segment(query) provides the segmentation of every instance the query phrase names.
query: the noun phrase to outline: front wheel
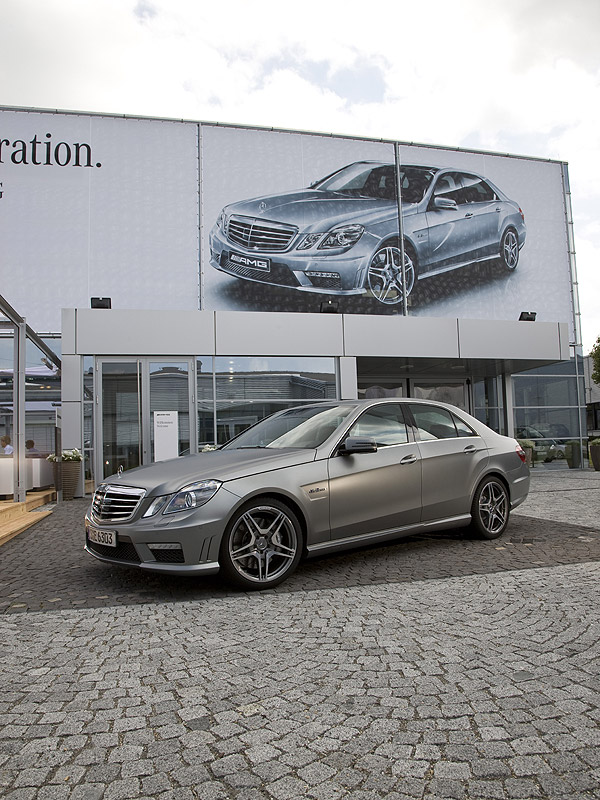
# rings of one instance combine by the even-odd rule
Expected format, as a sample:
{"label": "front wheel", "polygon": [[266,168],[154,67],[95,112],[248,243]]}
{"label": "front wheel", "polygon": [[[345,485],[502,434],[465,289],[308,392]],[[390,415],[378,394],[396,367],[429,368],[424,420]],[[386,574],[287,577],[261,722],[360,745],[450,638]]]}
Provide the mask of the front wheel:
{"label": "front wheel", "polygon": [[490,540],[500,537],[508,525],[510,509],[508,492],[504,484],[499,478],[490,477],[483,480],[476,490],[471,509],[472,522],[471,527],[473,531],[483,538]]}
{"label": "front wheel", "polygon": [[503,234],[500,247],[501,262],[504,268],[510,271],[514,271],[517,266],[519,258],[519,247],[517,234],[514,229],[509,229]]}
{"label": "front wheel", "polygon": [[285,580],[296,568],[302,554],[302,535],[300,525],[294,513],[284,504],[273,498],[258,499],[251,501],[241,508],[228,524],[221,544],[220,563],[223,572],[229,581],[244,589],[265,589],[273,587]]}
{"label": "front wheel", "polygon": [[405,293],[407,298],[414,287],[416,273],[415,258],[407,246],[404,250],[404,282],[402,274],[402,257],[400,247],[396,244],[389,244],[381,247],[373,256],[368,269],[367,280],[368,288],[374,298],[382,304],[391,305],[402,303]]}

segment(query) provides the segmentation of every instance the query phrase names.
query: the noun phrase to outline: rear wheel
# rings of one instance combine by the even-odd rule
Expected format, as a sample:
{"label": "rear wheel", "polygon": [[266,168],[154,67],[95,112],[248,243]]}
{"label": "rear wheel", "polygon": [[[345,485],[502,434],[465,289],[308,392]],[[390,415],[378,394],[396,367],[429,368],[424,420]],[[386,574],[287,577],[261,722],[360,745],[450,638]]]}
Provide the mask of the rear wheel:
{"label": "rear wheel", "polygon": [[239,510],[228,525],[221,544],[220,563],[223,572],[228,580],[236,585],[246,589],[265,589],[273,587],[285,580],[296,568],[302,554],[302,534],[300,525],[294,513],[284,504],[273,498],[259,498],[248,503]]}
{"label": "rear wheel", "polygon": [[500,251],[502,265],[509,271],[513,271],[517,266],[519,258],[519,248],[518,239],[515,229],[509,228],[502,236]]}
{"label": "rear wheel", "polygon": [[503,482],[498,478],[492,476],[483,480],[476,490],[471,509],[472,522],[471,527],[473,531],[483,538],[491,540],[497,538],[502,535],[508,525],[510,509],[508,492]]}

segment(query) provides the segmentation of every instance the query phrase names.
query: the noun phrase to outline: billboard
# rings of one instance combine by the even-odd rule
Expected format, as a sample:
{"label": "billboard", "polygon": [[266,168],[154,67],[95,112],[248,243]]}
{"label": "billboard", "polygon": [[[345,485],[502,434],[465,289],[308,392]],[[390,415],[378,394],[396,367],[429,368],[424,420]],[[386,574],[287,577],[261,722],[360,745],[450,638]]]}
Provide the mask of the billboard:
{"label": "billboard", "polygon": [[0,111],[0,292],[37,331],[60,330],[60,307],[87,307],[92,296],[111,297],[113,308],[182,310],[186,309],[306,312],[319,311],[323,302],[333,302],[339,312],[517,320],[522,310],[536,310],[539,320],[573,322],[562,163],[375,140],[187,122],[6,109]]}
{"label": "billboard", "polygon": [[539,320],[572,321],[570,269],[561,163],[438,148],[326,136],[202,126],[203,300],[206,307],[263,311],[318,311],[323,300],[333,300],[341,313],[405,313],[413,315],[503,319],[517,319],[521,310],[537,310]]}
{"label": "billboard", "polygon": [[88,115],[1,110],[0,115],[0,292],[36,331],[59,331],[61,307],[89,307],[91,297],[112,297],[112,308],[193,310],[198,304],[198,147],[197,126],[171,122]]}

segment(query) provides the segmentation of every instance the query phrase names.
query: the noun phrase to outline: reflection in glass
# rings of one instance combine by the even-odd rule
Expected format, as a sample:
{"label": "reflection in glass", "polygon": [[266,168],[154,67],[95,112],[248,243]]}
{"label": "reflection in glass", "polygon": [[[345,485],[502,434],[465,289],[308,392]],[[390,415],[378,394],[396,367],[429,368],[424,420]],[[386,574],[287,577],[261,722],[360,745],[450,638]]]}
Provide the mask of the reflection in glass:
{"label": "reflection in glass", "polygon": [[122,464],[124,471],[141,465],[140,453],[141,447],[140,366],[138,361],[118,363],[103,363],[102,368],[102,432],[104,477],[116,472]]}

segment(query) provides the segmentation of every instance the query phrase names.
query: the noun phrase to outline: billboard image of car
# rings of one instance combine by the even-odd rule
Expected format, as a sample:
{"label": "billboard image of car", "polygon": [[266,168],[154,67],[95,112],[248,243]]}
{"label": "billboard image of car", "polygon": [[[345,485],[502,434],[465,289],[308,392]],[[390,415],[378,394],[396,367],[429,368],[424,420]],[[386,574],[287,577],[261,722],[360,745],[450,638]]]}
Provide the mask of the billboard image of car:
{"label": "billboard image of car", "polygon": [[[210,262],[215,269],[241,279],[301,291],[338,296],[361,295],[373,298],[379,304],[395,306],[409,296],[419,280],[474,264],[497,261],[507,273],[515,270],[527,236],[523,210],[487,178],[459,168],[393,164],[380,161],[356,161],[311,184],[308,188],[292,192],[264,196],[228,204],[222,210],[209,236]],[[403,225],[398,225],[400,207]]]}

